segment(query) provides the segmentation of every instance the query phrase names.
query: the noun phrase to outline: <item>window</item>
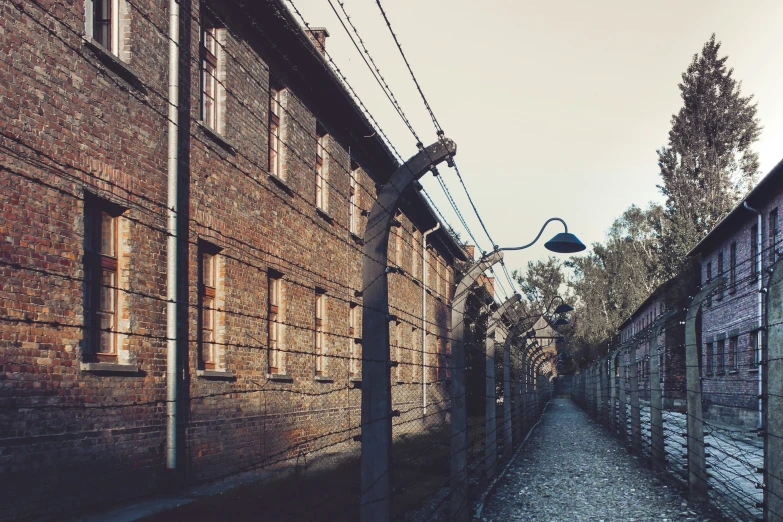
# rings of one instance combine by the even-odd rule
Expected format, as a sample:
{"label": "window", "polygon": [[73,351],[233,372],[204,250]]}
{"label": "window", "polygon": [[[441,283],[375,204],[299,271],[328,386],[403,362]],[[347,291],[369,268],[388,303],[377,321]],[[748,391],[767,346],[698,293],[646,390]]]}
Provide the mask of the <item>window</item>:
{"label": "window", "polygon": [[[706,280],[705,284],[711,282],[712,278],[712,262],[708,262],[706,265]],[[706,306],[711,306],[712,302],[712,293],[711,293],[707,296],[706,301]]]}
{"label": "window", "polygon": [[200,274],[199,297],[200,304],[199,311],[199,335],[201,350],[201,361],[203,369],[212,370],[217,369],[217,362],[218,358],[216,337],[217,321],[217,310],[218,262],[215,247],[205,245],[200,247]]}
{"label": "window", "polygon": [[717,373],[724,373],[726,360],[725,359],[725,340],[717,340],[717,350],[716,357]]}
{"label": "window", "polygon": [[748,347],[749,351],[748,358],[750,368],[754,370],[758,368],[761,357],[761,330],[750,332]]}
{"label": "window", "polygon": [[758,231],[756,226],[752,226],[750,229],[750,246],[751,258],[750,269],[751,277],[755,279],[757,275],[758,265]]}
{"label": "window", "polygon": [[105,49],[116,56],[120,56],[120,50],[123,38],[121,25],[123,18],[121,11],[121,0],[85,0],[85,27],[87,36],[90,36]]}
{"label": "window", "polygon": [[215,131],[220,132],[219,124],[221,116],[219,93],[219,58],[218,30],[208,18],[204,18],[202,22],[200,48],[202,66],[201,67],[201,119],[204,125]]}
{"label": "window", "polygon": [[729,292],[732,293],[735,291],[736,279],[736,242],[732,242],[730,246],[730,274],[729,272],[730,279],[730,283]]}
{"label": "window", "polygon": [[285,369],[284,354],[282,349],[283,345],[283,330],[282,325],[284,317],[283,282],[282,277],[278,274],[273,274],[269,276],[268,287],[268,361],[270,374],[285,374]]}
{"label": "window", "polygon": [[[717,269],[719,278],[723,276],[723,253],[722,251],[718,253],[718,259],[717,263],[718,263]],[[718,290],[717,299],[720,300],[724,297],[724,285],[721,285]]]}
{"label": "window", "polygon": [[402,267],[403,262],[402,255],[402,238],[403,230],[402,226],[395,227],[395,262],[398,267]]}
{"label": "window", "polygon": [[402,333],[403,325],[400,323],[395,323],[393,338],[394,357],[397,364],[395,370],[395,380],[398,382],[402,382]]}
{"label": "window", "polygon": [[282,127],[283,109],[282,111],[283,95],[283,89],[278,87],[272,86],[270,90],[269,129],[268,135],[269,141],[269,173],[277,178],[284,179],[282,158],[283,154]]}
{"label": "window", "polygon": [[326,151],[325,145],[326,141],[326,134],[319,132],[316,139],[316,156],[315,173],[316,189],[315,198],[317,208],[325,212],[328,210],[328,173],[327,166],[325,161]]}
{"label": "window", "polygon": [[777,260],[777,251],[776,253],[778,238],[778,216],[777,207],[770,212],[769,217],[769,230],[768,234],[769,236],[770,262],[773,263]]}
{"label": "window", "polygon": [[326,296],[322,293],[317,293],[315,301],[315,343],[316,365],[316,376],[326,376],[326,342],[325,338],[326,326]]}
{"label": "window", "polygon": [[729,370],[737,370],[737,347],[738,337],[734,336],[729,338],[729,341],[727,357],[727,365]]}
{"label": "window", "polygon": [[358,320],[359,308],[357,304],[351,302],[349,310],[349,330],[348,334],[349,338],[349,376],[352,377],[358,375],[358,359],[359,355],[357,351]]}
{"label": "window", "polygon": [[118,318],[120,310],[119,279],[119,223],[122,209],[106,201],[85,195],[85,312],[88,328],[85,338],[85,355],[100,361],[116,362],[120,343],[118,337]]}
{"label": "window", "polygon": [[713,374],[713,344],[714,343],[710,342],[706,344],[706,359],[705,363],[706,367],[706,374]]}
{"label": "window", "polygon": [[349,202],[349,232],[357,236],[358,224],[357,216],[359,209],[357,185],[358,169],[354,168],[350,173]]}

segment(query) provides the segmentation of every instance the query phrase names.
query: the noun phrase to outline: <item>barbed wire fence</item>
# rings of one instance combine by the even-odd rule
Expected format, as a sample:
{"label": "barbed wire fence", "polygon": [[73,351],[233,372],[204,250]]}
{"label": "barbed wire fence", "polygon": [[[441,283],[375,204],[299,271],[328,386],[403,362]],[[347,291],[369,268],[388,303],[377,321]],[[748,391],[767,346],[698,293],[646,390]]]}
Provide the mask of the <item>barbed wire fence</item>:
{"label": "barbed wire fence", "polygon": [[[779,520],[781,516],[781,454],[771,453],[779,446],[781,427],[780,392],[780,376],[773,371],[780,367],[783,318],[780,282],[782,274],[778,257],[771,248],[762,254],[773,261],[762,275],[749,268],[758,261],[751,258],[737,263],[726,275],[703,285],[696,296],[683,299],[658,315],[648,326],[610,350],[607,356],[598,358],[575,377],[575,400],[655,469],[665,471],[690,492],[691,501],[709,503],[729,520]],[[759,294],[758,314],[737,313],[750,302],[754,311]]]}

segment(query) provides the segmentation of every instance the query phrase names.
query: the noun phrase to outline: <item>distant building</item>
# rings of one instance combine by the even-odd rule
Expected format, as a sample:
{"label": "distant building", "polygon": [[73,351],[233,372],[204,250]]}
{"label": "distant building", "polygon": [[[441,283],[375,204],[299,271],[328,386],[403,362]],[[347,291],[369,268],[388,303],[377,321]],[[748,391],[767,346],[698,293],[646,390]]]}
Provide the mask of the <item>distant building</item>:
{"label": "distant building", "polygon": [[693,249],[688,255],[701,259],[700,276],[703,284],[721,276],[726,278],[726,284],[702,303],[701,341],[702,385],[706,420],[752,428],[758,427],[760,383],[759,363],[766,338],[764,333],[766,317],[764,288],[768,284],[770,269],[780,258],[780,245],[779,210],[783,204],[783,162],[781,162],[706,236]]}

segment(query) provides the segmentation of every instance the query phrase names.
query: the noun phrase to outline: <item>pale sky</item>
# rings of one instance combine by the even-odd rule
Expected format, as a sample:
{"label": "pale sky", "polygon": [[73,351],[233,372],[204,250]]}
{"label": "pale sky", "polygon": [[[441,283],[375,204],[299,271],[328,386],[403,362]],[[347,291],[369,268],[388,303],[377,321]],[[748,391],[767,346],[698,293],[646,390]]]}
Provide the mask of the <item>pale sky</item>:
{"label": "pale sky", "polygon": [[[493,240],[503,247],[530,243],[547,217],[562,217],[586,245],[602,240],[611,222],[633,203],[645,207],[650,200],[663,201],[655,185],[659,182],[656,150],[667,143],[671,117],[682,106],[677,84],[691,60],[714,31],[745,95],[754,94],[763,130],[758,145],[763,177],[783,156],[783,44],[780,40],[783,6],[781,0],[733,1],[579,1],[561,2],[434,0],[381,0],[423,90],[448,137],[458,143],[457,164]],[[328,28],[327,50],[405,159],[416,153],[415,142],[352,45],[326,0],[293,0],[310,25]],[[344,5],[383,74],[425,145],[436,141],[435,131],[374,0],[344,0]],[[454,171],[443,166],[440,170],[481,248],[492,248],[464,196]],[[505,254],[508,269],[524,268],[528,260],[547,258],[543,243],[563,228],[553,222],[536,245],[522,252]],[[468,238],[437,183],[428,174],[422,181],[446,219],[464,238]]]}

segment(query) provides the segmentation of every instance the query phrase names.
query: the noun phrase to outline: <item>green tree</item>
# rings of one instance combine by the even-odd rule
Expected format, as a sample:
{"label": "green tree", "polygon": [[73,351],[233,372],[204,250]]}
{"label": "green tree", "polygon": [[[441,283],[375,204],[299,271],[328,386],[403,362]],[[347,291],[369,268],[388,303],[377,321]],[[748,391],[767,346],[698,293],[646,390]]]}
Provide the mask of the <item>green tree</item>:
{"label": "green tree", "polygon": [[759,169],[758,155],[750,148],[758,139],[762,129],[756,116],[757,108],[752,96],[742,97],[741,83],[733,78],[733,70],[726,67],[727,56],[719,57],[721,42],[716,42],[714,34],[703,46],[701,53],[694,56],[679,85],[684,106],[672,117],[668,145],[657,151],[662,184],[658,186],[666,199],[666,213],[660,232],[664,244],[662,261],[667,275],[672,276],[684,269],[688,251],[717,224],[752,186],[757,178]]}
{"label": "green tree", "polygon": [[528,262],[526,271],[524,275],[516,270],[512,274],[526,298],[525,309],[528,315],[543,313],[556,296],[560,295],[560,289],[565,281],[561,262],[556,258],[551,256],[545,261]]}

